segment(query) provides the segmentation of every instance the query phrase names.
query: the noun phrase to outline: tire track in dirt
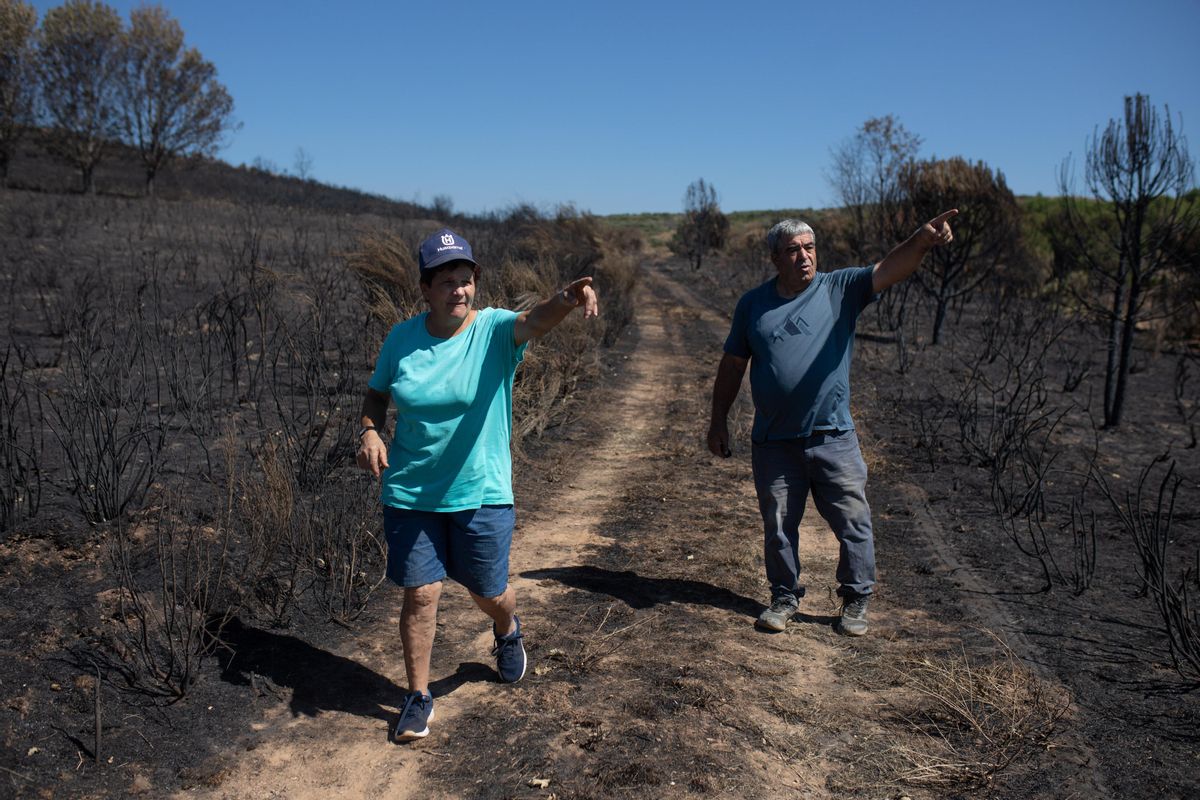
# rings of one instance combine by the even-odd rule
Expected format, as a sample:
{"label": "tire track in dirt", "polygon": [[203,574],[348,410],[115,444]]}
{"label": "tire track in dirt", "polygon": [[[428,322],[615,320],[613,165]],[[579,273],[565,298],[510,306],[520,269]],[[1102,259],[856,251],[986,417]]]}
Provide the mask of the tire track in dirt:
{"label": "tire track in dirt", "polygon": [[[581,709],[588,725],[617,709],[622,721],[602,727],[601,736],[627,736],[639,740],[634,748],[600,748],[575,766],[597,779],[597,796],[619,795],[626,785],[668,796],[736,792],[748,797],[777,797],[800,791],[815,797],[830,796],[824,786],[839,752],[854,735],[826,726],[799,745],[791,740],[802,721],[832,714],[837,706],[860,702],[856,687],[839,679],[837,663],[846,657],[846,642],[831,631],[833,598],[812,575],[833,577],[837,542],[809,517],[800,534],[813,592],[799,623],[777,638],[753,630],[762,595],[761,538],[746,455],[724,461],[707,455],[703,443],[712,377],[727,322],[721,315],[697,305],[680,285],[662,272],[646,274],[638,310],[639,347],[633,355],[634,387],[608,408],[629,421],[628,436],[616,435],[615,467],[593,486],[568,497],[587,503],[602,500],[586,524],[595,549],[560,562],[597,580],[562,577],[564,583],[586,591],[596,605],[631,611],[621,624],[650,624],[587,687],[598,694]],[[570,730],[544,749],[552,751],[579,743]],[[634,776],[629,784],[604,785],[609,771]],[[663,704],[685,707],[676,715],[658,713]],[[698,781],[687,774],[696,764],[707,768]],[[572,759],[548,759],[560,769]],[[566,796],[575,796],[578,784],[568,784]]]}
{"label": "tire track in dirt", "polygon": [[[886,732],[876,721],[894,699],[884,674],[890,660],[930,639],[955,637],[953,627],[887,596],[886,576],[872,611],[873,634],[857,641],[834,634],[836,541],[810,506],[800,533],[808,593],[798,623],[779,636],[756,633],[751,625],[765,593],[759,528],[746,452],[724,461],[701,453],[711,381],[728,321],[664,271],[645,273],[633,326],[614,351],[586,418],[565,426],[545,462],[518,472],[518,521],[511,572],[532,656],[530,674],[517,686],[501,686],[492,679],[490,625],[459,586],[445,585],[433,666],[437,716],[426,741],[397,748],[386,740],[400,696],[377,698],[389,714],[326,713],[292,718],[284,707],[265,714],[248,737],[254,749],[231,756],[218,785],[181,794],[190,797],[483,797],[642,796],[834,797],[829,780],[868,751],[871,737]],[[395,611],[339,648],[340,655],[404,686],[398,631],[399,592],[392,590],[372,599]],[[635,631],[624,648],[581,670],[554,656],[578,641],[570,629],[593,624],[602,611],[601,628],[611,613]],[[529,786],[531,777],[552,780],[548,790]]]}
{"label": "tire track in dirt", "polygon": [[[932,556],[936,572],[957,589],[955,601],[971,607],[967,615],[973,624],[999,635],[1004,642],[1040,680],[1062,692],[1068,690],[1052,671],[1044,666],[1041,651],[1024,633],[1024,621],[1013,618],[997,600],[998,590],[958,557],[946,534],[936,521],[924,488],[918,484],[905,483],[889,487],[901,498],[907,514],[913,521],[912,531]],[[885,558],[880,564],[881,584],[871,611],[874,636],[893,636],[892,631],[910,629],[934,641],[948,633],[956,637],[928,609],[910,606],[912,601],[890,598],[885,577],[888,566]],[[1113,797],[1098,769],[1100,760],[1091,745],[1067,729],[1056,743],[1060,760],[1071,764],[1072,779],[1070,797]],[[807,554],[819,553],[820,564],[817,573],[831,574],[837,559],[836,549],[830,550],[828,544],[832,537],[820,522],[810,525],[817,513],[810,500],[801,531],[800,552],[805,559],[806,579],[811,581],[814,572]],[[728,330],[729,316],[715,310],[710,301],[676,282],[670,282],[666,288],[681,302],[694,308],[722,338]],[[869,427],[862,424],[864,456],[871,462]]]}
{"label": "tire track in dirt", "polygon": [[[379,719],[326,711],[315,717],[291,717],[285,708],[275,709],[255,725],[255,749],[235,758],[214,790],[191,790],[181,797],[351,797],[386,792],[389,797],[430,796],[421,775],[452,755],[453,741],[440,742],[438,733],[451,732],[464,713],[490,694],[514,689],[490,682],[490,626],[460,587],[447,581],[441,605],[433,668],[436,717],[430,738],[414,747],[395,747],[387,741],[387,729]],[[561,588],[520,574],[531,571],[578,565],[586,552],[604,546],[604,538],[597,535],[618,488],[636,466],[635,459],[654,460],[652,442],[664,399],[662,387],[673,385],[671,371],[687,361],[680,358],[681,345],[667,334],[660,305],[643,289],[634,325],[615,355],[624,373],[608,401],[597,411],[606,434],[598,440],[578,439],[587,456],[570,460],[578,470],[562,478],[555,492],[528,503],[517,486],[518,523],[510,570],[518,594],[519,612],[531,640],[547,625],[536,609],[552,608]],[[397,611],[383,624],[356,637],[357,645],[338,655],[365,665],[401,686],[405,684],[397,630],[399,592],[383,591],[372,603],[394,603]],[[444,679],[448,671],[461,674],[465,663],[469,676],[461,682]],[[396,709],[397,698],[378,698],[381,705]]]}
{"label": "tire track in dirt", "polygon": [[[826,692],[831,707],[842,706],[842,713],[854,719],[868,719],[889,703],[882,692],[854,700],[844,693],[855,680],[852,672],[831,665],[854,660],[895,662],[911,653],[912,646],[902,639],[914,636],[931,644],[960,637],[964,633],[948,627],[929,609],[913,605],[910,598],[890,596],[886,577],[889,565],[885,556],[880,565],[881,584],[871,611],[873,630],[866,641],[835,641],[832,648],[822,654],[831,669],[812,688],[824,693],[831,684],[840,688],[831,695]],[[1012,618],[996,599],[997,589],[960,560],[931,513],[924,490],[920,485],[903,484],[893,487],[902,499],[914,524],[911,530],[933,556],[937,571],[957,586],[955,601],[970,606],[969,617],[974,624],[998,633],[1038,678],[1056,690],[1067,691],[1059,678],[1042,666],[1040,650],[1023,633],[1023,621]],[[809,500],[800,533],[800,549],[809,595],[801,607],[813,607],[813,588],[833,574],[837,559],[836,542]],[[1070,773],[1072,797],[1112,797],[1097,767],[1099,759],[1089,743],[1068,729],[1062,733],[1055,745],[1066,772]],[[729,317],[691,287],[673,280],[658,280],[653,284],[696,313],[720,343],[728,331]],[[829,595],[825,613],[836,614],[837,599]],[[868,462],[872,461],[869,432],[864,438],[864,449]],[[825,791],[825,784],[811,785],[805,787],[819,796]],[[832,772],[838,770],[836,759],[822,764]],[[835,585],[827,582],[823,590],[828,596]],[[884,549],[897,545],[895,541],[881,545]],[[751,484],[744,489],[753,496]]]}

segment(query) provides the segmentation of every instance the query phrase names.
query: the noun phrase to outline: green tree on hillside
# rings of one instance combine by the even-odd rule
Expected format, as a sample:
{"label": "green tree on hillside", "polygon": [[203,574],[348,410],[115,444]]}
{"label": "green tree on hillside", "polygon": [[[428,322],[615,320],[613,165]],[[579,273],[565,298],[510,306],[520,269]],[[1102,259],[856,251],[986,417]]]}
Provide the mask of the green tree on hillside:
{"label": "green tree on hillside", "polygon": [[17,142],[26,129],[33,124],[34,106],[36,95],[34,35],[37,23],[37,11],[22,0],[0,0],[0,186],[7,183],[9,164]]}
{"label": "green tree on hillside", "polygon": [[119,134],[119,110],[116,79],[122,63],[122,22],[116,11],[106,4],[89,0],[70,0],[46,13],[39,32],[39,65],[43,105],[52,129],[51,150],[79,168],[84,193],[94,193],[94,172],[109,145]]}
{"label": "green tree on hillside", "polygon": [[948,308],[952,302],[969,294],[1006,262],[1020,252],[1020,213],[1015,199],[1000,170],[993,171],[982,161],[973,164],[956,156],[947,160],[933,159],[908,163],[901,171],[898,181],[902,191],[904,212],[912,228],[914,220],[929,219],[948,208],[957,207],[961,213],[954,219],[954,243],[931,251],[915,276],[917,283],[935,304],[931,343],[939,343]]}
{"label": "green tree on hillside", "polygon": [[180,24],[159,6],[135,8],[131,13],[118,83],[122,130],[127,141],[137,149],[145,170],[147,195],[153,194],[154,179],[168,160],[182,156],[213,155],[221,144],[224,133],[232,127],[233,100],[216,77],[216,68],[195,49],[184,49],[184,34]]}
{"label": "green tree on hillside", "polygon": [[694,269],[699,270],[706,255],[713,250],[719,250],[724,247],[729,230],[729,220],[720,208],[715,187],[701,178],[688,186],[684,200],[684,215],[668,245],[672,252],[689,259]]}
{"label": "green tree on hillside", "polygon": [[1165,106],[1161,116],[1145,95],[1125,97],[1124,119],[1111,119],[1104,132],[1095,134],[1088,142],[1084,174],[1085,188],[1099,204],[1099,223],[1090,222],[1074,195],[1070,158],[1063,163],[1059,183],[1065,202],[1065,232],[1075,244],[1073,256],[1089,277],[1092,293],[1079,293],[1079,299],[1106,328],[1104,427],[1116,427],[1121,421],[1137,324],[1148,317],[1148,300],[1158,284],[1178,264],[1178,249],[1171,244],[1190,240],[1200,218],[1194,191],[1194,165],[1181,130],[1176,129]]}

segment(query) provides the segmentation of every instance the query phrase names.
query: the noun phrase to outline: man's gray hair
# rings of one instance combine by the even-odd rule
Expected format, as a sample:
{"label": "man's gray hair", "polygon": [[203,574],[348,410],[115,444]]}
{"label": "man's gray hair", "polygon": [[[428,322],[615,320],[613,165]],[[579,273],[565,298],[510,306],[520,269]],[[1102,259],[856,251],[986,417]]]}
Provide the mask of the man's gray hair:
{"label": "man's gray hair", "polygon": [[784,219],[771,227],[767,234],[767,241],[769,252],[774,256],[781,242],[787,242],[797,236],[804,234],[811,234],[815,244],[815,232],[807,223],[796,219]]}

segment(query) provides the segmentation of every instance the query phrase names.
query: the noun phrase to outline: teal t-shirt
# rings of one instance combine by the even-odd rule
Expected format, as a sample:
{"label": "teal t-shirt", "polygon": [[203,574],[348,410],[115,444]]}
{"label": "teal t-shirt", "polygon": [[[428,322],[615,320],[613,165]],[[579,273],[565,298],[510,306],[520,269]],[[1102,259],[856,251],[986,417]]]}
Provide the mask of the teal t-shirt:
{"label": "teal t-shirt", "polygon": [[514,344],[515,312],[499,309],[481,308],[467,330],[447,340],[430,336],[425,325],[427,312],[393,326],[384,343],[368,385],[377,392],[389,394],[397,409],[395,431],[388,452],[389,466],[382,475],[382,503],[398,508],[450,512],[513,502],[510,451],[513,377],[527,346]]}
{"label": "teal t-shirt", "polygon": [[746,293],[737,304],[724,350],[734,356],[750,359],[750,382],[755,411],[751,440],[757,443],[811,436],[814,430],[850,430],[854,428],[850,412],[850,371],[856,322],[861,312],[874,299],[872,266],[817,273],[812,283],[794,299],[781,298],[775,278]]}

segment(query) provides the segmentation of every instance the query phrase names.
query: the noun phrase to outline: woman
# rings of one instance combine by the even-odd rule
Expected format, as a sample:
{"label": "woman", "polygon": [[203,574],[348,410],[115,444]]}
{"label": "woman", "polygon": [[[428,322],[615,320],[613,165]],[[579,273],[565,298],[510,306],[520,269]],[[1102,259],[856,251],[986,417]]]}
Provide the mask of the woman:
{"label": "woman", "polygon": [[[388,545],[388,577],[405,589],[400,628],[409,689],[393,739],[400,742],[427,736],[434,703],[429,691],[429,665],[443,580],[449,576],[465,586],[478,606],[492,619],[497,671],[502,682],[518,682],[525,674],[526,660],[514,589],[507,583],[509,555],[514,524],[510,449],[513,376],[529,341],[547,333],[576,308],[582,307],[586,318],[598,315],[598,302],[589,277],[581,278],[524,313],[474,306],[479,270],[467,240],[445,228],[423,241],[419,249],[420,290],[430,310],[394,326],[383,345],[363,403],[357,464],[381,479],[385,534]],[[390,401],[397,405],[396,423],[390,448],[381,437]]]}

